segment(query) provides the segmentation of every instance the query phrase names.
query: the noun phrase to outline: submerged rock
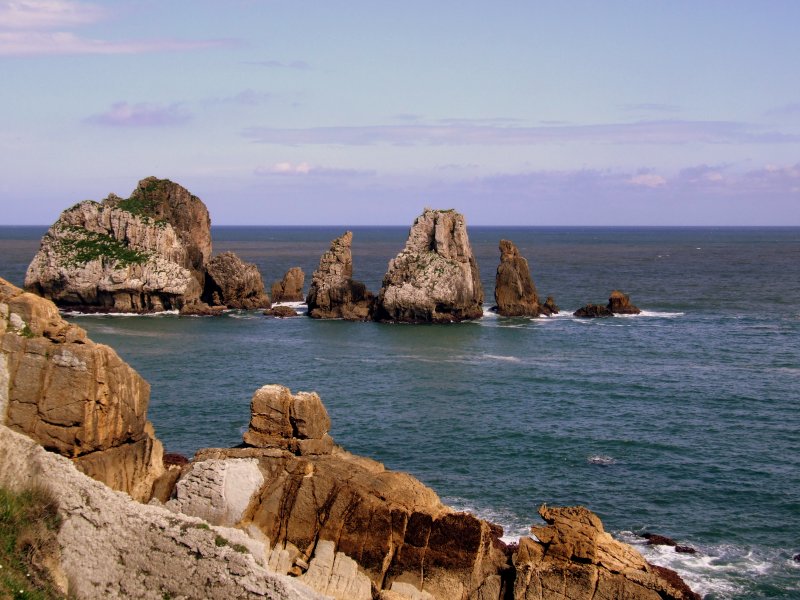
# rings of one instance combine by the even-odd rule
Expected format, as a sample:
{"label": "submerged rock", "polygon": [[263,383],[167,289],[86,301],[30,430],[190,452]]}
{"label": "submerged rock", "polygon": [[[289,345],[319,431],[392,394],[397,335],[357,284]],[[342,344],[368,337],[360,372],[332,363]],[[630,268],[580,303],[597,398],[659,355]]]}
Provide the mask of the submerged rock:
{"label": "submerged rock", "polygon": [[126,312],[143,312],[176,309],[199,302],[205,278],[204,266],[211,254],[210,220],[205,204],[178,184],[150,177],[141,181],[127,200],[112,194],[101,203],[85,201],[65,210],[43,238],[40,249],[26,271],[25,288],[55,302],[60,306]]}
{"label": "submerged rock", "polygon": [[527,260],[519,254],[517,247],[510,240],[501,240],[499,246],[501,254],[500,263],[497,269],[495,285],[495,299],[498,314],[505,316],[524,316],[537,317],[542,312],[539,304],[539,300],[535,286],[531,277]]}
{"label": "submerged rock", "polygon": [[211,259],[206,266],[206,281],[202,299],[211,306],[219,305],[234,309],[265,309],[271,306],[270,298],[266,295],[263,281],[260,273],[256,265],[251,263],[244,263],[234,252],[225,252]]}
{"label": "submerged rock", "polygon": [[607,306],[592,304],[587,304],[574,312],[573,315],[580,318],[600,318],[613,316],[613,314]]}
{"label": "submerged rock", "polygon": [[0,423],[30,437],[47,449],[71,458],[81,471],[117,490],[123,491],[140,500],[148,500],[153,483],[163,472],[162,458],[163,450],[146,415],[150,392],[150,386],[108,346],[97,344],[88,339],[84,330],[63,320],[53,302],[23,291],[0,278]]}
{"label": "submerged rock", "polygon": [[364,284],[351,278],[353,273],[351,246],[352,242],[352,232],[348,231],[333,241],[329,250],[322,255],[318,268],[313,274],[307,300],[309,317],[323,319],[369,320],[371,316],[373,297]]}
{"label": "submerged rock", "polygon": [[390,263],[376,302],[375,318],[380,321],[397,322],[450,322],[481,318],[483,314],[482,306],[484,297],[477,264],[468,239],[464,217],[453,210],[426,210],[417,218],[411,228],[405,247]]}
{"label": "submerged rock", "polygon": [[303,290],[305,275],[300,267],[291,267],[284,275],[281,281],[273,282],[271,290],[273,303],[284,302],[300,302],[304,301]]}

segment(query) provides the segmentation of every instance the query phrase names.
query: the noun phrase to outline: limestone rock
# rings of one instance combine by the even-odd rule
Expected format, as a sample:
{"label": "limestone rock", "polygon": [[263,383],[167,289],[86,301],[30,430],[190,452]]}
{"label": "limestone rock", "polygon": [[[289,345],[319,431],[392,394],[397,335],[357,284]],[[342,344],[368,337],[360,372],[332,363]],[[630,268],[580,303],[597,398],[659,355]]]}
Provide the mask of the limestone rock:
{"label": "limestone rock", "polygon": [[615,314],[638,314],[642,311],[637,307],[630,303],[630,297],[617,289],[611,292],[608,304],[608,309]]}
{"label": "limestone rock", "polygon": [[281,302],[300,302],[304,301],[303,290],[305,275],[300,267],[291,267],[284,275],[281,281],[274,282],[271,289],[272,297],[272,301],[276,303]]}
{"label": "limestone rock", "polygon": [[469,243],[464,217],[453,210],[426,210],[416,219],[410,231],[405,247],[390,263],[376,302],[375,318],[381,321],[398,322],[449,322],[480,318],[483,313],[482,305],[484,297],[477,264]]}
{"label": "limestone rock", "polygon": [[171,512],[161,507],[140,504],[81,474],[67,458],[46,451],[32,440],[0,425],[0,486],[19,492],[32,486],[44,488],[57,499],[61,523],[57,536],[60,553],[51,569],[54,580],[60,584],[62,596],[84,600],[135,598],[158,600],[165,598],[206,598],[214,600],[267,598],[273,600],[325,600],[325,596],[318,594],[299,581],[273,573],[267,569],[265,546],[238,530],[212,527],[202,520]]}
{"label": "limestone rock", "polygon": [[575,317],[584,318],[600,318],[613,316],[613,314],[609,308],[603,305],[587,304],[573,313]]}
{"label": "limestone rock", "polygon": [[205,204],[178,184],[150,177],[141,181],[127,200],[112,194],[101,203],[84,201],[64,211],[42,240],[40,249],[29,266],[25,278],[25,288],[55,302],[60,306],[102,311],[143,312],[176,309],[199,301],[204,281],[204,266],[211,253],[210,220]]}
{"label": "limestone rock", "polygon": [[313,318],[327,319],[366,320],[370,318],[373,301],[373,296],[361,282],[352,279],[353,272],[351,246],[352,242],[352,232],[348,231],[333,241],[329,250],[321,256],[319,267],[313,274],[311,284],[307,298],[308,314]]}
{"label": "limestone rock", "polygon": [[74,459],[79,469],[116,489],[127,492],[137,499],[148,500],[154,480],[163,472],[161,447],[146,416],[150,390],[149,385],[110,348],[87,339],[84,330],[63,320],[53,302],[22,291],[0,278],[0,422],[31,437],[46,448]]}
{"label": "limestone rock", "polygon": [[278,318],[286,318],[295,317],[299,315],[292,307],[284,305],[276,305],[267,310],[265,310],[263,314],[268,316],[272,316]]}
{"label": "limestone rock", "polygon": [[510,240],[501,240],[499,246],[501,254],[500,264],[497,269],[495,285],[495,299],[498,314],[505,316],[524,316],[537,317],[541,312],[537,291],[531,277],[527,260],[519,254],[517,247]]}
{"label": "limestone rock", "polygon": [[206,277],[202,300],[212,306],[219,305],[234,309],[265,309],[271,307],[270,298],[266,295],[263,280],[257,266],[251,263],[244,263],[234,252],[226,252],[212,258],[206,266]]}
{"label": "limestone rock", "polygon": [[333,442],[329,435],[330,421],[327,411],[316,393],[300,392],[293,396],[288,388],[278,385],[266,385],[256,391],[251,401],[251,417],[248,431],[244,435],[244,442],[250,446],[283,448],[299,454],[313,454],[330,453],[333,447]]}
{"label": "limestone rock", "polygon": [[560,308],[556,304],[554,298],[551,296],[547,296],[545,303],[541,307],[541,312],[547,316],[550,316],[554,314],[558,314],[560,312]]}
{"label": "limestone rock", "polygon": [[632,600],[700,600],[687,587],[669,579],[646,562],[636,550],[615,540],[605,532],[598,517],[583,507],[549,508],[543,505],[538,511],[549,525],[530,529],[536,538],[522,538],[513,560],[516,573],[513,596],[515,600],[571,600],[601,598],[624,598]]}

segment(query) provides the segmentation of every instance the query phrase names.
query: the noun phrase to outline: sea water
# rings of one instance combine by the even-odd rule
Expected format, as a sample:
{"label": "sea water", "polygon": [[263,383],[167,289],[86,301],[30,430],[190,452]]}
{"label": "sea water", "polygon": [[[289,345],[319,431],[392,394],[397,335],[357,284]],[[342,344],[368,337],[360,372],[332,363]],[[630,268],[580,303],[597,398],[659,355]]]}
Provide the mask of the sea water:
{"label": "sea water", "polygon": [[[255,311],[234,311],[218,318],[103,316],[70,317],[98,341],[110,344],[153,385],[149,415],[168,451],[191,455],[200,447],[237,445],[248,423],[250,396],[267,382],[319,393],[330,412],[335,441],[349,450],[411,473],[437,491],[446,503],[503,525],[507,540],[526,534],[541,503],[583,504],[600,515],[608,532],[640,549],[650,561],[676,569],[694,589],[710,599],[800,598],[800,515],[800,228],[469,228],[486,294],[485,318],[456,325],[402,325],[268,318]],[[247,228],[213,228],[215,252],[232,250],[259,267],[268,285],[292,266],[302,266],[308,282],[321,254],[345,228]],[[540,296],[553,295],[564,312],[550,319],[504,318],[489,313],[500,238],[511,239],[528,259]],[[353,228],[354,275],[376,293],[389,260],[402,248],[408,228]],[[20,285],[44,228],[0,228],[0,275]],[[643,311],[642,315],[578,321],[570,313],[586,302],[604,303],[612,289],[624,290]],[[695,555],[678,554],[670,547],[646,547],[640,533],[656,532],[698,549]]]}

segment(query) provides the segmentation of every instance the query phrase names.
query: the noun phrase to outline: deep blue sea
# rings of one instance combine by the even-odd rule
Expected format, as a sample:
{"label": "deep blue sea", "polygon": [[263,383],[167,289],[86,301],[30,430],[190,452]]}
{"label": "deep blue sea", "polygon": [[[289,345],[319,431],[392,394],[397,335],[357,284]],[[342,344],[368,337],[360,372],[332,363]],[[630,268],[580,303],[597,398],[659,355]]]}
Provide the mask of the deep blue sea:
{"label": "deep blue sea", "polygon": [[[508,538],[525,534],[542,502],[586,505],[600,515],[608,531],[635,545],[653,562],[677,569],[694,588],[710,599],[800,598],[800,525],[800,228],[474,228],[469,230],[490,307],[501,238],[513,240],[529,262],[540,296],[552,294],[565,312],[553,319],[507,319],[488,313],[481,321],[452,325],[396,325],[268,318],[256,312],[233,312],[219,318],[103,316],[73,317],[95,340],[110,344],[153,385],[149,416],[167,450],[190,455],[200,447],[237,445],[249,421],[249,401],[256,388],[271,382],[319,393],[330,412],[334,439],[349,450],[411,473],[436,490],[445,502],[503,525]],[[268,286],[291,266],[301,266],[309,279],[322,253],[345,228],[213,228],[215,253],[230,250],[258,265]],[[389,260],[403,247],[408,228],[354,228],[354,274],[376,293]],[[19,285],[45,228],[0,227],[0,275]],[[639,316],[587,321],[571,318],[571,312],[586,302],[605,303],[612,288],[624,290],[644,312]],[[676,554],[671,548],[648,548],[637,535],[645,530],[667,535],[700,551],[695,555]]]}

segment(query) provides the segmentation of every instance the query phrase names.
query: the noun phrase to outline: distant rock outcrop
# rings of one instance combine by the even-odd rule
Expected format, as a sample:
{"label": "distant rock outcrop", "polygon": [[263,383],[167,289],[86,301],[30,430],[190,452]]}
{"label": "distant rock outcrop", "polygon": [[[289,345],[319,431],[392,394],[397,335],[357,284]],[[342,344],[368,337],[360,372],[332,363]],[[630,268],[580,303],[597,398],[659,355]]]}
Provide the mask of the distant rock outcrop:
{"label": "distant rock outcrop", "polygon": [[505,316],[524,316],[537,317],[541,312],[538,295],[533,281],[531,277],[527,260],[519,254],[517,247],[510,240],[501,240],[499,246],[501,254],[500,263],[497,269],[495,284],[495,295],[496,309],[499,314]]}
{"label": "distant rock outcrop", "polygon": [[380,321],[399,322],[450,322],[480,318],[483,314],[482,304],[484,297],[477,264],[468,239],[464,217],[453,210],[437,210],[427,209],[415,221],[411,229],[404,249],[391,261],[376,302],[375,318]]}
{"label": "distant rock outcrop", "polygon": [[267,316],[272,316],[278,318],[287,318],[299,316],[295,309],[290,306],[284,305],[277,305],[272,307],[269,309],[265,310],[263,314]]}
{"label": "distant rock outcrop", "polygon": [[556,304],[554,298],[551,296],[547,296],[545,303],[541,307],[542,314],[545,314],[546,316],[550,316],[554,314],[558,314],[560,312],[560,308]]}
{"label": "distant rock outcrop", "polygon": [[630,303],[629,296],[618,290],[612,291],[607,305],[588,304],[575,311],[574,316],[581,318],[597,318],[610,317],[616,314],[638,314],[642,311],[637,307]]}
{"label": "distant rock outcrop", "polygon": [[303,290],[305,275],[300,267],[291,267],[284,275],[281,281],[273,282],[271,290],[273,303],[284,302],[300,302],[304,301]]}
{"label": "distant rock outcrop", "polygon": [[311,318],[326,319],[369,320],[372,311],[373,297],[364,284],[351,278],[353,273],[351,246],[352,242],[352,232],[348,231],[333,241],[329,250],[322,255],[318,268],[313,274],[311,284],[307,298],[308,314]]}
{"label": "distant rock outcrop", "polygon": [[90,312],[146,312],[177,310],[187,314],[216,314],[220,313],[201,299],[216,297],[220,300],[211,304],[236,308],[264,308],[269,304],[258,269],[253,265],[246,265],[231,253],[209,262],[212,251],[209,213],[203,202],[180,185],[168,180],[149,177],[140,182],[129,198],[123,199],[111,193],[103,202],[84,201],[64,211],[42,240],[40,249],[29,266],[25,278],[25,289],[52,300],[61,307]]}
{"label": "distant rock outcrop", "polygon": [[256,265],[251,263],[244,263],[234,252],[225,252],[211,259],[206,266],[206,280],[203,295],[203,300],[210,305],[220,305],[235,309],[265,309],[271,307],[270,298],[266,295],[262,277]]}
{"label": "distant rock outcrop", "polygon": [[700,596],[692,592],[673,571],[666,577],[668,570],[651,566],[634,548],[615,540],[605,532],[599,517],[583,507],[554,508],[543,505],[538,511],[548,525],[530,529],[537,539],[521,537],[518,550],[513,557],[516,574],[513,599],[518,600],[569,600],[581,598],[627,598],[637,600],[660,600],[665,599],[700,600]]}
{"label": "distant rock outcrop", "polygon": [[93,342],[87,338],[84,330],[63,320],[52,302],[22,291],[0,278],[0,423],[29,436],[46,448],[71,458],[79,469],[115,489],[123,491],[140,500],[149,499],[153,483],[163,472],[162,457],[163,451],[146,416],[150,386],[110,348]]}

